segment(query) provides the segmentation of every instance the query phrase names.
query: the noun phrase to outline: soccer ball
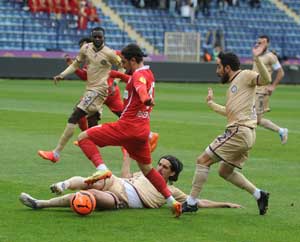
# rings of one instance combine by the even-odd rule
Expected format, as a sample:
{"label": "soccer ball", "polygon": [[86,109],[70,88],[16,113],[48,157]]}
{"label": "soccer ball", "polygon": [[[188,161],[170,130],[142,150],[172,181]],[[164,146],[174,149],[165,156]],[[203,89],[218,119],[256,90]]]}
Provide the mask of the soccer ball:
{"label": "soccer ball", "polygon": [[94,196],[91,192],[85,191],[80,191],[73,194],[75,195],[71,197],[70,201],[70,205],[73,211],[80,215],[87,215],[93,212],[96,206],[96,200]]}

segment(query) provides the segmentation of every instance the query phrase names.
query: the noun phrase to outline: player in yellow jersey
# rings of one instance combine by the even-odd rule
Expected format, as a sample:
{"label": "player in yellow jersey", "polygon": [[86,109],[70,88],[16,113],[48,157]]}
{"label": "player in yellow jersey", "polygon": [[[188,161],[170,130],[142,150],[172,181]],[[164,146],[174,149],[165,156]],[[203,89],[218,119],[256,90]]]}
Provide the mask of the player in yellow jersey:
{"label": "player in yellow jersey", "polygon": [[73,73],[79,68],[81,64],[87,64],[87,74],[86,89],[83,97],[70,116],[64,131],[59,140],[55,149],[51,151],[38,150],[38,154],[43,158],[55,162],[59,161],[60,155],[65,146],[72,136],[77,125],[80,119],[85,116],[89,116],[90,121],[94,116],[94,122],[96,126],[99,118],[99,113],[108,94],[108,85],[107,80],[110,72],[113,65],[121,68],[121,60],[114,50],[111,49],[104,44],[104,36],[105,32],[103,28],[98,27],[91,30],[91,43],[87,43],[82,46],[79,53],[71,65],[70,65],[62,72],[58,75],[54,77],[55,84],[64,78],[64,77]]}
{"label": "player in yellow jersey", "polygon": [[[265,47],[264,51],[260,54],[260,58],[266,67],[269,72],[271,76],[274,71],[276,72],[275,78],[273,82],[269,85],[257,87],[256,96],[256,101],[257,121],[258,125],[265,128],[278,133],[280,137],[282,145],[286,143],[288,139],[288,129],[280,127],[274,123],[270,120],[263,117],[264,113],[268,112],[270,111],[269,104],[269,98],[275,90],[277,86],[284,76],[284,71],[276,55],[268,50],[269,42],[269,37],[265,35],[261,35],[257,41],[257,45],[263,44]],[[253,70],[258,71],[258,69],[254,61],[253,66]]]}
{"label": "player in yellow jersey", "polygon": [[195,171],[190,194],[182,206],[183,212],[190,212],[197,211],[197,200],[202,188],[208,177],[210,166],[218,162],[219,164],[219,175],[236,186],[252,194],[257,201],[259,212],[262,215],[266,213],[268,207],[269,193],[259,189],[246,178],[246,177],[236,170],[236,168],[241,169],[245,160],[248,158],[248,153],[254,144],[256,135],[255,130],[257,122],[257,118],[255,108],[255,94],[257,85],[266,85],[270,83],[271,77],[259,56],[263,50],[263,46],[255,46],[253,49],[253,54],[259,73],[251,70],[240,70],[240,62],[237,56],[232,53],[219,53],[217,60],[217,66],[216,73],[221,79],[221,83],[228,83],[229,87],[227,93],[226,105],[224,106],[218,104],[213,101],[213,89],[208,89],[207,103],[210,108],[227,118],[227,124],[225,133],[217,137],[197,159]]}
{"label": "player in yellow jersey", "polygon": [[[129,159],[123,163],[122,172],[123,179],[113,175],[112,177],[105,180],[100,180],[92,185],[88,185],[84,182],[85,178],[76,176],[61,182],[56,183],[51,186],[51,190],[57,194],[61,194],[68,189],[71,190],[78,190],[87,189],[95,195],[98,209],[136,208],[158,208],[165,204],[165,199],[141,172],[133,173],[130,172],[130,164]],[[167,155],[160,158],[157,167],[158,172],[162,175],[166,182],[172,183],[178,180],[179,175],[183,168],[182,162],[175,157],[170,155]],[[34,209],[37,209],[53,207],[70,207],[70,202],[69,201],[73,194],[69,194],[46,200],[36,199],[25,193],[21,193],[20,200],[23,204]],[[226,202],[218,202],[202,199],[197,201],[197,206],[200,208],[240,208],[242,205]],[[182,202],[186,199],[187,195],[176,187],[170,184],[169,188],[175,198]]]}

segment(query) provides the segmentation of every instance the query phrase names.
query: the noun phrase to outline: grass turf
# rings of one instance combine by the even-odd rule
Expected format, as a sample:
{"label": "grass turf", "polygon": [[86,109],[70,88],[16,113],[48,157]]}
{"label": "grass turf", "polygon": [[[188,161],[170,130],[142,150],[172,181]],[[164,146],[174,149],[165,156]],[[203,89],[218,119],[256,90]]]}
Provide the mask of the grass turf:
{"label": "grass turf", "polygon": [[[131,241],[165,242],[170,241],[198,241],[211,242],[215,241],[242,242],[293,242],[299,240],[300,210],[300,191],[299,186],[300,164],[299,160],[300,116],[299,106],[300,94],[300,86],[280,86],[271,98],[272,111],[265,116],[278,124],[289,128],[289,140],[287,145],[282,146],[277,134],[261,128],[257,128],[257,141],[243,170],[244,174],[258,186],[271,192],[269,213],[265,216],[259,216],[255,200],[247,193],[238,189],[217,176],[217,166],[212,167],[208,181],[200,197],[220,201],[230,201],[242,204],[244,209],[204,209],[195,214],[184,215],[179,219],[173,219],[168,208],[154,209],[143,209],[97,212],[87,217],[79,217],[68,208],[33,211],[22,205],[18,200],[19,194],[24,191],[35,197],[47,199],[53,197],[49,190],[49,185],[60,180],[76,175],[86,176],[94,171],[92,164],[84,156],[78,147],[73,146],[71,142],[66,146],[59,163],[53,164],[38,157],[36,153],[38,149],[50,149],[54,148],[75,103],[79,100],[84,88],[83,82],[61,82],[56,88],[51,81],[25,80],[0,80],[0,138],[1,156],[0,185],[0,242],[37,241]],[[214,138],[224,130],[226,119],[206,108],[205,99],[208,85],[215,89],[215,100],[220,103],[224,103],[226,86],[211,84],[190,84],[156,83],[156,106],[153,112],[151,124],[152,130],[160,133],[159,146],[153,154],[154,161],[164,154],[172,154],[179,157],[184,163],[184,170],[176,185],[188,193],[190,189],[196,158]],[[103,156],[115,174],[119,174],[122,156],[119,147],[108,147],[103,149]],[[115,116],[105,109],[102,122],[116,120]],[[135,164],[132,169],[137,169]]]}

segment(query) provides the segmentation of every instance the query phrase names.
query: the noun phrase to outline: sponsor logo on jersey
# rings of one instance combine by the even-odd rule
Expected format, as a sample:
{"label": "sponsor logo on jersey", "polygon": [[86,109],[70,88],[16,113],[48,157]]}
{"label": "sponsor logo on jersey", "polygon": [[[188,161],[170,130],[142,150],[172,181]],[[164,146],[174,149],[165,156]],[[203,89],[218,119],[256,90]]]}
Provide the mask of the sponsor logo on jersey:
{"label": "sponsor logo on jersey", "polygon": [[102,59],[100,63],[103,65],[107,65],[107,61],[103,59],[103,61]]}
{"label": "sponsor logo on jersey", "polygon": [[146,84],[146,79],[144,77],[140,77],[139,80],[141,82],[144,84]]}

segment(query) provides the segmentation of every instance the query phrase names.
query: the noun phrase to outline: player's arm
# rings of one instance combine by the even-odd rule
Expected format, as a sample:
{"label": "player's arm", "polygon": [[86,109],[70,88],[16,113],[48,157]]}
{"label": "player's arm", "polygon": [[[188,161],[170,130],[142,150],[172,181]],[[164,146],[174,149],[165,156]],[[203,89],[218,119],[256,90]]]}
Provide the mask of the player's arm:
{"label": "player's arm", "polygon": [[213,90],[210,88],[208,88],[208,94],[206,98],[207,104],[212,110],[224,116],[226,116],[226,110],[225,106],[223,106],[214,102],[213,99]]}
{"label": "player's arm", "polygon": [[127,83],[131,77],[131,76],[126,74],[119,71],[113,70],[111,70],[109,74],[110,77],[114,79],[117,78],[121,79],[123,82]]}
{"label": "player's arm", "polygon": [[[75,74],[82,80],[86,81],[87,79],[87,71],[85,67],[80,69],[79,67],[75,72]],[[63,56],[65,57],[65,60],[68,65],[71,65],[73,62],[72,58],[68,55]]]}
{"label": "player's arm", "polygon": [[209,200],[203,199],[199,199],[197,203],[198,208],[241,208],[243,207],[239,204],[232,203],[228,202],[217,202]]}
{"label": "player's arm", "polygon": [[126,156],[123,162],[121,172],[121,177],[124,178],[129,178],[133,177],[133,173],[132,175],[130,167],[131,163],[129,156]]}
{"label": "player's arm", "polygon": [[268,86],[267,89],[269,95],[272,95],[272,93],[276,88],[277,86],[283,78],[285,73],[280,63],[279,62],[278,58],[274,55],[274,63],[272,65],[273,70],[276,72],[276,75],[274,80],[271,85]]}
{"label": "player's arm", "polygon": [[134,80],[133,79],[133,84],[137,93],[138,93],[140,99],[143,104],[147,106],[155,106],[153,98],[148,94],[146,83],[147,83],[146,79],[142,76],[136,76]]}
{"label": "player's arm", "polygon": [[270,83],[271,83],[271,76],[266,67],[261,60],[259,56],[260,56],[265,49],[266,46],[264,44],[261,44],[254,46],[252,50],[253,55],[255,64],[257,65],[259,75],[257,79],[257,85],[266,85]]}

